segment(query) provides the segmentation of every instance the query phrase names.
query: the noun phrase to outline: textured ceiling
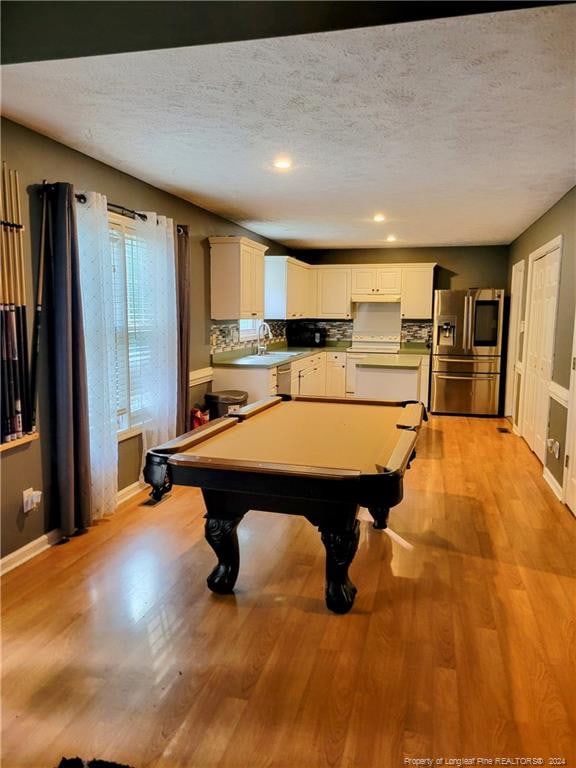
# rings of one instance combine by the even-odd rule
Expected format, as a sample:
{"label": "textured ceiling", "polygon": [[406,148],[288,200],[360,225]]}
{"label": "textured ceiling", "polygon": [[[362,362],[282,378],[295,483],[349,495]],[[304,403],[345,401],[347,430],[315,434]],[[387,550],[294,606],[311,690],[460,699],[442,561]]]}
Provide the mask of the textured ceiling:
{"label": "textured ceiling", "polygon": [[[245,42],[5,66],[2,70],[3,113],[8,117],[150,183],[236,221],[261,234],[295,247],[380,247],[393,232],[399,245],[485,244],[510,242],[576,183],[576,5],[535,9]],[[285,174],[273,170],[272,161],[278,154],[290,154],[295,168]],[[376,211],[386,214],[387,222],[376,225],[371,218]]]}

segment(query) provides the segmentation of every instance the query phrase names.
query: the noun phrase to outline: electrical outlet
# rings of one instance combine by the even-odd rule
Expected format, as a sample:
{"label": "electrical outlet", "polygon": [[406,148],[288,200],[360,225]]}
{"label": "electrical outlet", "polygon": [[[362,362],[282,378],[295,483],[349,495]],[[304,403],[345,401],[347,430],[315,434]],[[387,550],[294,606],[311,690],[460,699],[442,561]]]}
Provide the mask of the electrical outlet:
{"label": "electrical outlet", "polygon": [[23,510],[26,515],[33,511],[37,509],[41,501],[42,497],[42,491],[37,491],[32,488],[28,488],[23,491]]}

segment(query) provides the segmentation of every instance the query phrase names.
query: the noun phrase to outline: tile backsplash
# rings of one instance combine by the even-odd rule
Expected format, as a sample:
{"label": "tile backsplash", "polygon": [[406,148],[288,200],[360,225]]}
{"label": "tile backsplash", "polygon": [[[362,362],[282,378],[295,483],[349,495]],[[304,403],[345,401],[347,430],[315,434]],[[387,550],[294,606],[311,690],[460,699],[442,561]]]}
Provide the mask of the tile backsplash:
{"label": "tile backsplash", "polygon": [[[236,319],[231,321],[212,321],[210,340],[212,354],[245,349],[250,351],[255,345],[255,340],[240,341],[240,334],[239,323]],[[431,320],[409,320],[402,321],[401,332],[401,342],[420,342],[424,344],[431,342],[433,325]],[[318,327],[326,328],[328,341],[351,341],[352,337],[353,322],[349,320],[306,320],[307,323],[314,322]],[[269,320],[274,343],[286,342],[286,321],[280,320]]]}
{"label": "tile backsplash", "polygon": [[432,339],[433,325],[432,320],[403,320],[401,328],[401,342],[420,342],[426,344],[431,343]]}
{"label": "tile backsplash", "polygon": [[[236,319],[231,321],[212,321],[210,340],[212,354],[245,349],[250,351],[254,346],[257,340],[240,340],[240,332],[239,323]],[[282,320],[269,320],[268,323],[272,332],[273,342],[286,342],[286,322]]]}
{"label": "tile backsplash", "polygon": [[352,320],[317,320],[313,323],[321,328],[326,328],[327,333],[326,334],[327,341],[342,341],[347,340],[351,341],[352,337]]}

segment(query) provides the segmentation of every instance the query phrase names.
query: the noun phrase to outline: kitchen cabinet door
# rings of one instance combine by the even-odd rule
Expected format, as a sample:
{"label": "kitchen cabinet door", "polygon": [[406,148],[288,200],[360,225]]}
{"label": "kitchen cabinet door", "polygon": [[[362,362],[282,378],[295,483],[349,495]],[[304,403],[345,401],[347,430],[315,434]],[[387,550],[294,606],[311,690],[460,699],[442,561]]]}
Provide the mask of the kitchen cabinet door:
{"label": "kitchen cabinet door", "polygon": [[433,288],[433,267],[421,267],[415,268],[405,267],[402,271],[401,314],[404,319],[432,319]]}
{"label": "kitchen cabinet door", "polygon": [[377,270],[376,279],[376,293],[381,294],[400,294],[401,290],[401,280],[402,270],[399,268],[381,268]]}
{"label": "kitchen cabinet door", "polygon": [[277,256],[265,256],[265,316],[269,319],[300,319],[313,316],[309,313],[309,282],[308,277],[311,270],[308,266],[289,257]]}
{"label": "kitchen cabinet door", "polygon": [[210,241],[211,285],[211,319],[255,319],[264,315],[264,255],[267,247],[243,237],[212,237]]}
{"label": "kitchen cabinet door", "polygon": [[377,285],[376,277],[377,271],[375,268],[360,267],[362,268],[353,268],[351,271],[351,290],[352,294],[366,295],[375,292]]}
{"label": "kitchen cabinet door", "polygon": [[308,269],[304,266],[299,265],[292,262],[288,262],[287,287],[287,317],[297,319],[301,319],[307,317],[308,291],[307,275]]}
{"label": "kitchen cabinet door", "polygon": [[337,397],[345,397],[346,393],[346,358],[345,354],[335,355],[331,353],[327,353],[326,376],[326,383],[325,390],[326,396]]}
{"label": "kitchen cabinet door", "polygon": [[317,270],[313,268],[308,268],[306,272],[306,290],[307,294],[306,313],[306,317],[311,318],[315,318],[318,316],[317,301],[317,293],[318,279]]}
{"label": "kitchen cabinet door", "polygon": [[318,299],[317,318],[349,319],[351,315],[351,269],[329,269],[317,268],[318,288]]}
{"label": "kitchen cabinet door", "polygon": [[252,261],[251,269],[253,290],[250,304],[247,308],[246,317],[253,317],[264,318],[264,253],[261,249],[251,248],[252,253],[251,257]]}
{"label": "kitchen cabinet door", "polygon": [[355,296],[368,296],[376,294],[400,294],[401,288],[401,268],[397,267],[374,267],[366,266],[352,268],[351,273],[351,293]]}

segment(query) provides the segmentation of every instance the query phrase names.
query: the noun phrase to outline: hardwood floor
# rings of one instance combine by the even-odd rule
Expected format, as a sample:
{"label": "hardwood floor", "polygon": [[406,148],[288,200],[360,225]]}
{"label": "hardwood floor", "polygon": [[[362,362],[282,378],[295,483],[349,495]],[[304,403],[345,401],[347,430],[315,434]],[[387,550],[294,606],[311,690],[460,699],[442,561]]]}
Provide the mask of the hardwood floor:
{"label": "hardwood floor", "polygon": [[434,416],[423,431],[417,459],[406,477],[404,502],[390,513],[391,536],[362,523],[361,543],[350,573],[359,590],[353,612],[342,617],[327,612],[323,598],[324,551],[317,531],[305,519],[251,512],[239,527],[242,566],[235,596],[215,597],[204,584],[215,558],[203,538],[202,498],[196,489],[175,489],[170,498],[153,507],[141,496],[84,536],[48,551],[3,578],[2,767],[7,768],[51,768],[65,755],[113,760],[141,768],[396,768],[408,758],[544,758],[565,757],[567,765],[576,766],[576,588],[576,521],[541,478],[541,465],[520,438],[496,431],[505,421]]}

